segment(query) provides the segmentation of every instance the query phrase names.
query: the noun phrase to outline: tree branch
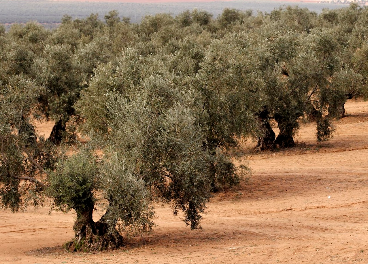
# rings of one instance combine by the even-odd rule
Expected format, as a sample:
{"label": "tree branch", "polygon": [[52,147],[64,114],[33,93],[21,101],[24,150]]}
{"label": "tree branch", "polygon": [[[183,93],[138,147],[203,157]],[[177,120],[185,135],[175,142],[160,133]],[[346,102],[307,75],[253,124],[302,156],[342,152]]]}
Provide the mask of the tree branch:
{"label": "tree branch", "polygon": [[30,181],[36,183],[43,191],[46,188],[46,187],[47,186],[38,180],[34,178],[26,176],[14,176],[15,179]]}
{"label": "tree branch", "polygon": [[47,175],[50,174],[42,168],[32,157],[26,149],[24,149],[25,154],[26,152],[27,157],[31,162],[34,166],[36,166],[39,170]]}
{"label": "tree branch", "polygon": [[316,85],[314,89],[312,91],[308,98],[308,102],[316,91],[317,91],[318,85]]}

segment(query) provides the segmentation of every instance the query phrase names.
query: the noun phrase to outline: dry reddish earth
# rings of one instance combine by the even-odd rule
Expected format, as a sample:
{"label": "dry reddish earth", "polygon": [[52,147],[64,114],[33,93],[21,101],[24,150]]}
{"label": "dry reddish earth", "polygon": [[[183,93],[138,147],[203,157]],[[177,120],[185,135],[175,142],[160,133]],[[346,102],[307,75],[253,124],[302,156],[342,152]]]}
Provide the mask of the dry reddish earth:
{"label": "dry reddish earth", "polygon": [[238,189],[215,196],[210,202],[202,223],[203,229],[191,232],[178,217],[173,216],[168,206],[157,205],[157,226],[152,233],[142,237],[129,239],[126,247],[119,250],[100,253],[67,253],[60,245],[73,237],[72,225],[75,217],[73,213],[65,214],[56,211],[48,214],[49,208],[34,209],[30,208],[23,212],[15,214],[5,211],[0,211],[0,263],[179,263],[368,263],[368,103],[352,101],[348,103],[346,108],[349,116],[336,122],[336,133],[334,139],[322,144],[316,144],[314,137],[314,126],[309,124],[303,125],[297,137],[299,143],[297,148],[285,151],[261,153],[252,150],[249,142],[236,152],[238,164],[250,165],[252,173]]}

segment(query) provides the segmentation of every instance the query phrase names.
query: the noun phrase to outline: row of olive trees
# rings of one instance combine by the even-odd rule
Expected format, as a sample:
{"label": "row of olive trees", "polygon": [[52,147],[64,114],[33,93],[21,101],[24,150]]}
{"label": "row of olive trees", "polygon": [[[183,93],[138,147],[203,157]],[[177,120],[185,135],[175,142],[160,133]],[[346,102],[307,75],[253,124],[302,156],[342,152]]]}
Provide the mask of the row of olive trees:
{"label": "row of olive trees", "polygon": [[[233,186],[239,182],[239,173],[226,151],[237,144],[237,138],[250,136],[258,138],[260,149],[282,148],[295,146],[294,135],[302,118],[309,118],[316,122],[318,141],[330,138],[333,131],[331,120],[344,115],[344,104],[348,97],[362,96],[366,90],[368,68],[367,63],[368,50],[365,23],[368,18],[368,10],[352,4],[349,8],[324,12],[318,15],[306,9],[292,8],[280,9],[267,14],[227,9],[215,20],[210,13],[196,10],[184,12],[176,17],[165,14],[147,16],[140,24],[132,24],[126,19],[121,20],[115,10],[106,15],[104,23],[94,14],[83,20],[73,20],[66,15],[57,29],[49,31],[34,23],[12,26],[8,32],[0,31],[0,165],[1,201],[4,206],[16,210],[28,201],[39,203],[41,192],[52,197],[56,206],[63,210],[75,210],[78,216],[74,226],[75,238],[69,246],[74,250],[114,248],[122,246],[124,234],[151,230],[153,215],[152,202],[157,200],[171,203],[174,213],[184,211],[184,221],[194,229],[199,227],[201,215],[212,192]],[[54,120],[55,125],[48,140],[38,137],[33,122],[37,120]],[[107,211],[97,222],[93,220],[93,211],[98,201],[103,201]],[[71,155],[60,155],[63,144],[72,144],[77,150]],[[76,140],[76,131],[88,136],[90,142],[80,145]],[[277,124],[280,132],[276,137],[271,124],[272,119]]]}

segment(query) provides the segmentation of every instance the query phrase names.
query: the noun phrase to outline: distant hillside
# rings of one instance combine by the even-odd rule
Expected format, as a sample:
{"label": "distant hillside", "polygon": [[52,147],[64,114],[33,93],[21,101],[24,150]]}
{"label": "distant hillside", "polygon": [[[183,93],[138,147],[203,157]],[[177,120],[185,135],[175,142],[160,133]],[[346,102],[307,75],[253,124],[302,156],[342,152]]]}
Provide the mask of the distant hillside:
{"label": "distant hillside", "polygon": [[[222,12],[224,8],[232,8],[242,10],[247,10],[251,9],[255,12],[269,12],[282,6],[290,5],[304,7],[316,12],[320,12],[325,8],[331,9],[340,8],[341,5],[322,3],[289,2],[279,1],[212,1],[211,3],[203,1],[191,2],[145,3],[122,3],[121,0],[106,0],[109,2],[103,2],[94,0],[86,1],[58,1],[36,0],[1,0],[0,11],[0,23],[8,25],[14,23],[25,23],[29,21],[36,21],[50,27],[57,25],[65,14],[70,15],[73,19],[78,18],[84,18],[88,16],[92,13],[97,13],[102,19],[110,10],[117,10],[121,17],[129,17],[133,23],[139,22],[143,16],[161,13],[167,13],[176,15],[186,10],[198,9],[207,11],[211,13],[216,17]],[[128,0],[131,1],[143,1],[141,0]],[[153,1],[162,1],[160,0],[150,0]]]}
{"label": "distant hillside", "polygon": [[[189,3],[208,2],[226,2],[235,1],[233,0],[174,0],[176,1],[168,0],[53,0],[51,1],[62,2],[88,2],[117,3],[146,3],[150,4],[155,3],[180,3],[186,3],[191,2]],[[291,1],[298,2],[298,1],[291,0]]]}

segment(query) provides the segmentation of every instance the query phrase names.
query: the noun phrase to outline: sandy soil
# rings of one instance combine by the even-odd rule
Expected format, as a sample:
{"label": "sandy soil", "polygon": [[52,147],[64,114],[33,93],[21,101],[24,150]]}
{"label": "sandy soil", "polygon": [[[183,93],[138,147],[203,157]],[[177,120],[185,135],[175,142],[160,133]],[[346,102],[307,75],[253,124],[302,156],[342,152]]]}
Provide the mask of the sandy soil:
{"label": "sandy soil", "polygon": [[169,206],[157,205],[157,226],[152,233],[142,237],[129,239],[126,247],[119,250],[100,253],[69,253],[64,251],[61,245],[73,237],[72,225],[75,217],[73,213],[65,214],[58,212],[49,213],[49,208],[34,209],[30,208],[23,212],[14,214],[7,211],[0,211],[0,263],[182,263],[368,263],[368,103],[351,101],[346,107],[349,116],[336,122],[336,132],[333,140],[318,145],[314,138],[315,130],[313,125],[304,125],[297,136],[298,147],[285,151],[260,153],[250,150],[247,146],[237,151],[237,164],[249,165],[253,173],[248,176],[242,186],[233,191],[216,195],[210,202],[202,223],[203,229],[192,231],[177,217],[172,216]]}

